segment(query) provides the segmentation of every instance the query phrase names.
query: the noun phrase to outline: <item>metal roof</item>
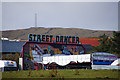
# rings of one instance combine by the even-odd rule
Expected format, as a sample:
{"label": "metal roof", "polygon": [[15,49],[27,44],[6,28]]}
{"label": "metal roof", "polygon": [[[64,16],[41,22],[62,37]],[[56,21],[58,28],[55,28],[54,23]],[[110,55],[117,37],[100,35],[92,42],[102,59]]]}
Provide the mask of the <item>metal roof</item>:
{"label": "metal roof", "polygon": [[97,52],[95,53],[90,53],[93,55],[104,55],[113,56],[117,56],[117,55],[109,53],[103,52]]}
{"label": "metal roof", "polygon": [[22,51],[22,47],[25,42],[26,41],[14,41],[2,40],[1,42],[0,40],[0,45],[2,45],[2,50],[1,48],[0,52],[21,52]]}

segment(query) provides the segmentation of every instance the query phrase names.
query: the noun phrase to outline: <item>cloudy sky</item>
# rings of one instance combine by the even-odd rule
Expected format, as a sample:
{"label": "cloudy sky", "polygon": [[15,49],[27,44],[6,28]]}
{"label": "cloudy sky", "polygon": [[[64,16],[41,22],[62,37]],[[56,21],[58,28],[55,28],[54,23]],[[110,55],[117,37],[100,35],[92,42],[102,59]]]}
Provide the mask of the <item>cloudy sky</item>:
{"label": "cloudy sky", "polygon": [[36,26],[35,25],[35,13],[37,13],[37,27],[53,27],[72,28],[80,28],[84,29],[101,30],[118,30],[118,2],[3,2],[2,5],[2,30],[9,30],[22,29],[32,27]]}

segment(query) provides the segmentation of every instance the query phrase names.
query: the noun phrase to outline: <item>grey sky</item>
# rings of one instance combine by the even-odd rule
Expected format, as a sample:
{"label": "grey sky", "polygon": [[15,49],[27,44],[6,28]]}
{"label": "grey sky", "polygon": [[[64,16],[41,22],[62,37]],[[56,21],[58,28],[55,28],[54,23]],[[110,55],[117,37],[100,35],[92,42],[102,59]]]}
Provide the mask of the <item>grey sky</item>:
{"label": "grey sky", "polygon": [[67,27],[88,29],[99,30],[118,30],[118,3],[116,2],[3,2],[2,5],[2,29],[4,30],[8,30],[19,29],[28,28],[34,26],[34,21],[35,13],[37,13],[38,17],[37,16],[38,20],[37,24],[38,26],[47,27],[63,27],[61,28]]}
{"label": "grey sky", "polygon": [[120,0],[0,0],[3,2],[116,2],[120,1]]}

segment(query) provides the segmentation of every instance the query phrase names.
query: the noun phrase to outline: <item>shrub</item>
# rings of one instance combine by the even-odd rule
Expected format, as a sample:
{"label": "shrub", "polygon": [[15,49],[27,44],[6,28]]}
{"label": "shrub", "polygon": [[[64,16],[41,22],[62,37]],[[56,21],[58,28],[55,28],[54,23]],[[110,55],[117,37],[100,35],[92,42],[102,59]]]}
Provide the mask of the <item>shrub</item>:
{"label": "shrub", "polygon": [[75,69],[75,75],[79,75],[79,70],[77,69]]}
{"label": "shrub", "polygon": [[28,76],[31,76],[31,71],[29,71],[28,74]]}
{"label": "shrub", "polygon": [[56,77],[58,73],[58,71],[53,69],[50,73],[50,77]]}

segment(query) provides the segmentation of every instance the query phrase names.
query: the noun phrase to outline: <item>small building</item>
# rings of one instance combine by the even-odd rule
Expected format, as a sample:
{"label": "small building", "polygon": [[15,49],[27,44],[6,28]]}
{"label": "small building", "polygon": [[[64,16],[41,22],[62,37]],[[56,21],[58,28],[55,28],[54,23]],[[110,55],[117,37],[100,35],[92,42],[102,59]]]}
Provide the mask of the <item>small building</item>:
{"label": "small building", "polygon": [[[91,59],[92,65],[92,69],[120,69],[120,66],[118,62],[116,65],[115,61],[119,60],[118,56],[110,53],[101,52],[97,52],[95,53],[91,53]],[[114,65],[114,63],[115,63],[115,64]]]}
{"label": "small building", "polygon": [[2,47],[0,51],[1,54],[7,56],[11,54],[13,55],[17,53],[19,53],[20,54],[22,50],[22,47],[25,42],[26,41],[12,41],[6,40],[2,40],[1,39],[0,44]]}

